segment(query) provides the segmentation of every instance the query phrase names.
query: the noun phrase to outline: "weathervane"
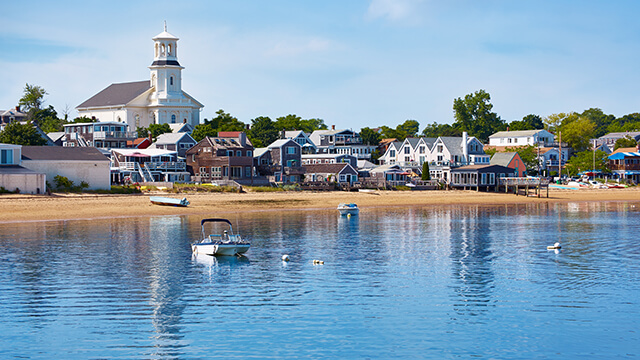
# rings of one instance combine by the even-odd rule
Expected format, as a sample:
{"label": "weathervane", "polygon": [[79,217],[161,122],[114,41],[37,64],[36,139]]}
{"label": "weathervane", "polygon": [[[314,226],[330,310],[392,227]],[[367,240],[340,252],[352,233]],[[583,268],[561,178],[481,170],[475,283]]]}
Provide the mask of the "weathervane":
{"label": "weathervane", "polygon": [[166,20],[164,20],[164,30],[166,33],[167,29]]}

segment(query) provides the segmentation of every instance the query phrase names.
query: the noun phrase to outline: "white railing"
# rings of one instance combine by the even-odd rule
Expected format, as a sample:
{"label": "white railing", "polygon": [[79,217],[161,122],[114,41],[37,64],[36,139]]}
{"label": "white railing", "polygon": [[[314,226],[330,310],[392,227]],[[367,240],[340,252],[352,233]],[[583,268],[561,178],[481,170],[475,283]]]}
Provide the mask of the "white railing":
{"label": "white railing", "polygon": [[101,139],[114,138],[119,139],[128,138],[132,138],[134,139],[138,137],[137,132],[133,132],[111,131],[95,131],[93,134],[93,138],[96,139]]}
{"label": "white railing", "polygon": [[[147,162],[142,165],[145,165],[151,171],[163,172],[164,171],[172,171],[181,172],[186,171],[186,162]],[[135,162],[120,162],[118,168],[122,171],[139,171],[140,167],[141,167],[139,163]]]}

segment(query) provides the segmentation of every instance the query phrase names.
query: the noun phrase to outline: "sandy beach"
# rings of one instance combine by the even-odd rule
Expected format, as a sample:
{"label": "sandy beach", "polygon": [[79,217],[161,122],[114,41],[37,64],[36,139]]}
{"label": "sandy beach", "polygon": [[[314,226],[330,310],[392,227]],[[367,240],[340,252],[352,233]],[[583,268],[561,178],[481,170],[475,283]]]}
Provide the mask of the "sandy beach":
{"label": "sandy beach", "polygon": [[[225,213],[306,209],[334,209],[340,202],[355,202],[363,209],[376,207],[461,204],[505,204],[553,202],[640,201],[640,187],[626,189],[597,189],[567,190],[549,189],[549,199],[544,191],[541,198],[520,196],[512,194],[468,191],[376,191],[371,193],[357,192],[269,192],[166,194],[149,193],[129,195],[56,194],[50,195],[20,195],[8,194],[0,195],[0,215],[3,222],[18,222],[142,216],[175,215],[192,215],[214,216]],[[168,196],[178,198],[187,197],[191,205],[185,208],[152,205],[149,200],[149,195]]]}

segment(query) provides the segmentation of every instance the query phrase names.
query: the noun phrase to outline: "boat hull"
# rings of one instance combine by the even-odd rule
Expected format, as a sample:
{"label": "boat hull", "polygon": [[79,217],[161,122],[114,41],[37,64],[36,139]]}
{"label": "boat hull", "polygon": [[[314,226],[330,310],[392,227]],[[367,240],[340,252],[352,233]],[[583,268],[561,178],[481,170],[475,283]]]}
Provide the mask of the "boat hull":
{"label": "boat hull", "polygon": [[338,209],[340,214],[340,215],[347,216],[345,215],[350,215],[355,216],[353,215],[358,215],[359,211],[359,209],[357,208],[349,208],[347,209]]}
{"label": "boat hull", "polygon": [[194,254],[218,255],[223,256],[230,256],[242,254],[246,253],[250,249],[250,244],[244,243],[231,243],[227,244],[211,243],[200,243],[192,245],[192,250]]}

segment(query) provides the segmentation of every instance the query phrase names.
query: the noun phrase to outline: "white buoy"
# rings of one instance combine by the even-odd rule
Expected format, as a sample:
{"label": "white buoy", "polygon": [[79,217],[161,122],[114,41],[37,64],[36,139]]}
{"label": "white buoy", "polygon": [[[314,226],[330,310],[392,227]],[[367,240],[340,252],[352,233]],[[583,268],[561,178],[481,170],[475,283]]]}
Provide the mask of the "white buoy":
{"label": "white buoy", "polygon": [[313,260],[313,264],[316,265],[323,265],[324,263],[324,261],[320,260]]}
{"label": "white buoy", "polygon": [[282,256],[282,261],[286,262],[290,261],[289,255],[286,254]]}
{"label": "white buoy", "polygon": [[561,249],[561,246],[559,242],[557,242],[552,246],[547,246],[547,250],[556,250]]}

